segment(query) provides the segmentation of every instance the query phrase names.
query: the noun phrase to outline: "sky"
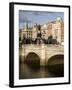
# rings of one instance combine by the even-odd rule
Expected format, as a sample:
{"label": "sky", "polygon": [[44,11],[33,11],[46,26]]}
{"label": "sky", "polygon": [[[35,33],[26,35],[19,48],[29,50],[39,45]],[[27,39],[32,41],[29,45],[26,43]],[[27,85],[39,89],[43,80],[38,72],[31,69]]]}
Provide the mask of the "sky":
{"label": "sky", "polygon": [[19,28],[21,28],[25,27],[25,24],[28,23],[28,26],[31,27],[32,27],[33,23],[41,24],[41,25],[45,23],[47,23],[51,21],[55,21],[57,17],[61,17],[64,22],[64,12],[50,12],[46,11],[48,12],[44,11],[28,11],[20,10],[19,13]]}

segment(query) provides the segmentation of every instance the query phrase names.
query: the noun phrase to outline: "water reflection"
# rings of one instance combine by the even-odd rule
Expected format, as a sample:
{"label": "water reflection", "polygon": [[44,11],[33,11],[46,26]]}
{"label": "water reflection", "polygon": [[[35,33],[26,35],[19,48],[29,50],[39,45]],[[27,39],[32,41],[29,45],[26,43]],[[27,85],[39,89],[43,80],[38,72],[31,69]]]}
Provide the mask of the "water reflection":
{"label": "water reflection", "polygon": [[45,66],[40,66],[40,58],[34,53],[29,53],[25,60],[23,60],[25,59],[20,56],[20,59],[19,57],[20,61],[25,61],[21,63],[19,63],[19,79],[24,79],[39,78],[43,78],[58,77],[63,77],[64,75],[64,55],[56,55],[52,57],[48,60],[48,64]]}
{"label": "water reflection", "polygon": [[64,76],[63,71],[63,67],[64,65],[63,64],[57,65],[53,65],[45,67],[33,67],[32,65],[32,67],[25,63],[20,63],[19,68],[19,79],[25,79],[38,78],[43,78],[56,77],[63,77]]}

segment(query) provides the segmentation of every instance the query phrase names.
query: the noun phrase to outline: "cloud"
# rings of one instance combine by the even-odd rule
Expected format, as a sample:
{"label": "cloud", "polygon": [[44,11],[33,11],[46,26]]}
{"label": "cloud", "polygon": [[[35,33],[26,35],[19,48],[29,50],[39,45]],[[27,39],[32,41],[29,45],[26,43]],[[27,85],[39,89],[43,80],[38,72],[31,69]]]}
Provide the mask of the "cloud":
{"label": "cloud", "polygon": [[30,17],[27,17],[25,12],[24,11],[20,11],[19,14],[19,22],[22,23],[26,23],[27,22],[28,23],[33,22],[28,18]]}
{"label": "cloud", "polygon": [[59,16],[63,19],[61,20],[64,20],[64,12],[54,12],[50,11],[52,12],[48,11],[50,12],[46,11],[32,11],[28,10],[30,11],[26,10],[28,11],[24,10],[20,10],[19,13],[19,21],[20,27],[24,25],[26,24],[24,23],[28,23],[29,26],[34,23],[41,24],[47,23],[47,22],[51,21],[55,21],[58,16]]}

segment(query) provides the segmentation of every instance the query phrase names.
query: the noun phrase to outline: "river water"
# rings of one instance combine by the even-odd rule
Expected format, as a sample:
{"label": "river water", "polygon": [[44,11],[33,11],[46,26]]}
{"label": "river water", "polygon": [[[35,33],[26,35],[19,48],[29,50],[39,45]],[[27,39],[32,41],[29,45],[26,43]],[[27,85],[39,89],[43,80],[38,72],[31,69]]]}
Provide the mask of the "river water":
{"label": "river water", "polygon": [[45,67],[45,66],[40,67],[42,66],[35,67],[37,66],[32,66],[26,63],[20,63],[19,66],[19,79],[30,79],[35,78],[33,79],[38,78],[45,78],[58,77],[63,77],[64,75],[64,64],[59,64],[48,66]]}
{"label": "river water", "polygon": [[[25,60],[24,57],[20,56],[19,59],[19,79],[31,79],[35,78],[33,79],[38,78],[48,78],[59,77],[63,77],[64,75],[64,55],[59,55],[55,56],[48,61],[48,65],[46,66],[40,66],[40,60],[39,56],[34,53],[31,53],[27,55]],[[23,51],[21,50],[20,50],[21,52]],[[26,62],[23,62],[24,61]]]}

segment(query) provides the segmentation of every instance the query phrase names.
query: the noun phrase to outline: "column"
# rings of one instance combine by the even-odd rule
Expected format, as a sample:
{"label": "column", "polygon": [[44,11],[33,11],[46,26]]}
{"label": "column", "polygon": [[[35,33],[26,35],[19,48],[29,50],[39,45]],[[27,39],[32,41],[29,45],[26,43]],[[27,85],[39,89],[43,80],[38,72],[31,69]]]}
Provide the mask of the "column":
{"label": "column", "polygon": [[40,64],[41,66],[45,66],[45,47],[43,43],[41,46],[41,57]]}

